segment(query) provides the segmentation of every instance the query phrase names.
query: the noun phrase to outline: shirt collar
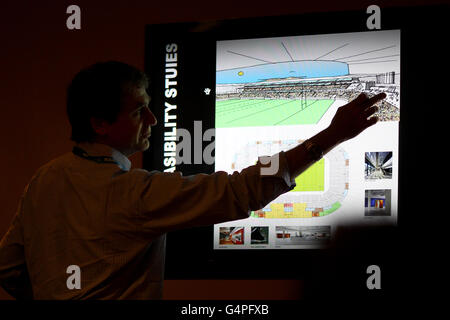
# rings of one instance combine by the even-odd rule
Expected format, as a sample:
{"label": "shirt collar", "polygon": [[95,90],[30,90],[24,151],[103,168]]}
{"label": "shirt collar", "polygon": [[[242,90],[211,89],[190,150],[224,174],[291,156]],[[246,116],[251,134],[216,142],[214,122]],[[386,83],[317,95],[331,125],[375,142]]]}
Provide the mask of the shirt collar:
{"label": "shirt collar", "polygon": [[129,159],[123,154],[119,151],[109,146],[104,144],[96,143],[82,142],[75,145],[82,149],[91,156],[108,156],[112,158],[116,162],[120,169],[125,171],[129,171],[131,167],[131,163]]}

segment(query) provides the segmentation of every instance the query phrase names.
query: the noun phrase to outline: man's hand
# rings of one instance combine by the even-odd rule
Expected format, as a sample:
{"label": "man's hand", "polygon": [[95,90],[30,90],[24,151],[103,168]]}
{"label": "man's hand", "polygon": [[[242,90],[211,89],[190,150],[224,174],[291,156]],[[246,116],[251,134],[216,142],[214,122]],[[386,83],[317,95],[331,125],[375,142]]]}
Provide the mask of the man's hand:
{"label": "man's hand", "polygon": [[[356,136],[367,128],[375,124],[379,120],[375,117],[369,118],[379,109],[372,105],[385,98],[387,94],[381,93],[369,99],[363,92],[356,99],[341,107],[337,111],[329,127],[308,140],[320,147],[324,155],[337,145]],[[302,144],[285,152],[291,177],[296,177],[308,168],[313,162],[310,158],[305,147]]]}
{"label": "man's hand", "polygon": [[329,127],[330,132],[334,135],[339,143],[343,142],[356,136],[367,128],[377,123],[378,118],[374,116],[369,119],[368,118],[378,111],[377,107],[373,105],[386,97],[386,93],[381,93],[370,98],[369,99],[365,93],[361,93],[357,98],[338,109]]}

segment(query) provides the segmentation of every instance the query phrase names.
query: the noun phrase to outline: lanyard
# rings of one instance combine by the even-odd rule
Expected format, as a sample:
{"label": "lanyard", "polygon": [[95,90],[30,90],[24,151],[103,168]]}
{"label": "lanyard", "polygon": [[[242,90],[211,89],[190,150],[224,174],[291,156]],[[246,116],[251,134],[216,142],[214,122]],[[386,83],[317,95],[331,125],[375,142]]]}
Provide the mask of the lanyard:
{"label": "lanyard", "polygon": [[109,156],[91,156],[84,150],[76,146],[75,145],[72,151],[74,154],[82,158],[93,161],[97,163],[104,163],[117,164],[117,162],[113,160],[113,158]]}

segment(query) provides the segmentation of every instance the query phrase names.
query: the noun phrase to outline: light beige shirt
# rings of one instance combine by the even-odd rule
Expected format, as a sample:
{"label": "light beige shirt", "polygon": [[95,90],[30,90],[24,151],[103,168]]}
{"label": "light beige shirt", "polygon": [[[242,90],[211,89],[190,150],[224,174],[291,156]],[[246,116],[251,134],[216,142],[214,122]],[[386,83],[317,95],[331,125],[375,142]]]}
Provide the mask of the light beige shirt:
{"label": "light beige shirt", "polygon": [[[8,231],[0,243],[0,284],[9,292],[18,297],[28,297],[36,299],[159,299],[162,295],[162,284],[164,276],[165,234],[170,231],[196,226],[204,226],[248,217],[250,211],[260,209],[281,194],[290,190],[295,186],[295,181],[290,177],[284,153],[280,153],[280,168],[275,175],[261,176],[261,163],[230,175],[224,172],[183,177],[180,173],[164,173],[139,169],[130,169],[130,161],[119,152],[105,145],[84,143],[78,145],[91,156],[111,156],[115,163],[99,163],[68,153],[50,162],[39,169],[25,189],[16,214]],[[68,289],[67,280],[74,272],[67,273],[67,268],[73,264],[80,268],[81,289]]]}

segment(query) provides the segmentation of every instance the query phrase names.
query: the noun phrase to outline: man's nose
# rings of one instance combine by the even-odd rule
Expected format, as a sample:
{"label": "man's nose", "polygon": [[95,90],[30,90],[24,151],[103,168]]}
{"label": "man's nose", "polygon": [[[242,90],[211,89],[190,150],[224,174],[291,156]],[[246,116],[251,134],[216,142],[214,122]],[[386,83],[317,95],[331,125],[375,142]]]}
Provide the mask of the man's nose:
{"label": "man's nose", "polygon": [[155,126],[157,124],[157,120],[155,116],[149,108],[146,108],[147,112],[146,113],[146,120],[147,124],[151,126]]}

